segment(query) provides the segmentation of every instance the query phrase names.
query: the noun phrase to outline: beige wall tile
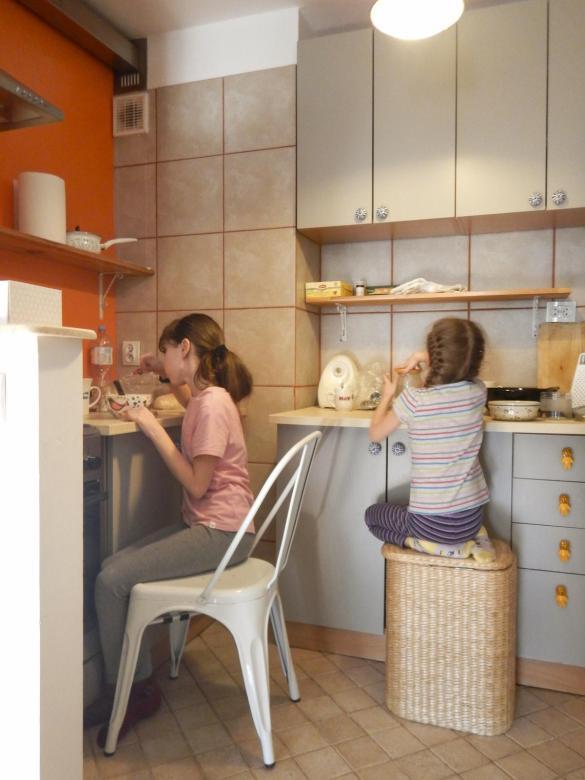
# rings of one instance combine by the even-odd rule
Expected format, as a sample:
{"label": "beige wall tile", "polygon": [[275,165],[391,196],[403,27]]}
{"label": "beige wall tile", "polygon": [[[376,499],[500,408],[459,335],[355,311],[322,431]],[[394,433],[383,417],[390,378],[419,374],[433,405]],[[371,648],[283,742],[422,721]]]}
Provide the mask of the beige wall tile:
{"label": "beige wall tile", "polygon": [[340,280],[354,282],[359,279],[364,279],[369,284],[388,285],[391,280],[391,241],[376,241],[325,245],[321,246],[321,268],[323,280]]}
{"label": "beige wall tile", "polygon": [[299,409],[317,405],[317,393],[318,385],[308,387],[294,387],[294,408]]}
{"label": "beige wall tile", "polygon": [[135,166],[117,168],[114,172],[115,218],[115,228],[117,237],[135,237],[139,238],[152,237],[156,235],[156,214],[155,165],[137,165]]}
{"label": "beige wall tile", "polygon": [[126,276],[116,282],[115,286],[116,306],[118,312],[145,311],[155,311],[157,306],[156,297],[157,274],[156,243],[156,239],[141,239],[136,243],[119,245],[116,249],[116,253],[121,260],[154,268],[156,274],[152,276]]}
{"label": "beige wall tile", "polygon": [[225,133],[225,153],[294,145],[296,136],[296,66],[285,66],[226,77],[224,81]]}
{"label": "beige wall tile", "polygon": [[[172,311],[157,311],[157,344],[158,342],[158,337],[166,325],[175,319],[177,319],[192,313],[192,310],[176,310]],[[222,329],[223,327],[223,310],[205,310],[203,312],[215,320]]]}
{"label": "beige wall tile", "polygon": [[348,335],[347,342],[339,342],[340,318],[338,314],[321,316],[321,372],[332,357],[340,353],[347,354],[355,360],[359,369],[373,361],[380,361],[387,369],[389,365],[390,353],[390,313],[379,313],[375,314],[347,314],[347,327]]}
{"label": "beige wall tile", "polygon": [[[471,279],[470,290],[490,290],[539,287],[550,287],[552,283],[553,230],[541,230],[539,231],[523,231],[512,233],[477,235],[470,237],[471,269]],[[526,305],[520,301],[511,303],[490,302],[490,308],[516,308]],[[471,304],[473,309],[482,304]]]}
{"label": "beige wall tile", "polygon": [[140,133],[114,138],[114,166],[154,163],[156,159],[156,95],[154,90],[148,90],[148,107],[149,129],[148,133]]}
{"label": "beige wall tile", "polygon": [[556,269],[554,285],[558,287],[568,287],[572,289],[571,299],[577,301],[577,305],[585,305],[585,227],[560,229],[556,230]]}
{"label": "beige wall tile", "polygon": [[392,350],[393,366],[401,365],[414,351],[425,349],[426,336],[434,322],[444,317],[462,317],[466,320],[466,316],[456,311],[451,311],[443,309],[440,313],[407,313],[400,311],[393,315]]}
{"label": "beige wall tile", "polygon": [[321,281],[321,247],[317,244],[299,233],[296,233],[296,305],[311,310],[318,312],[319,310],[315,307],[307,307],[305,303],[305,282]]}
{"label": "beige wall tile", "polygon": [[226,342],[232,350],[238,353],[250,370],[256,385],[294,385],[294,366],[292,356],[294,352],[294,309],[290,308],[270,309],[225,310],[225,330]]}
{"label": "beige wall tile", "polygon": [[230,155],[225,157],[225,230],[240,230],[264,228],[289,227],[295,225],[295,148],[287,148]]}
{"label": "beige wall tile", "polygon": [[295,262],[295,232],[293,228],[238,232],[225,234],[225,302],[226,308],[266,307],[271,306],[294,306]]}
{"label": "beige wall tile", "polygon": [[141,355],[147,352],[155,352],[157,348],[157,343],[158,337],[156,327],[156,312],[150,312],[148,313],[118,313],[116,317],[116,333],[118,348],[116,351],[115,360],[117,372],[118,376],[126,374],[130,372],[132,368],[122,366],[121,361],[121,344],[123,340],[132,340],[140,342]]}
{"label": "beige wall tile", "polygon": [[163,238],[158,239],[158,305],[161,310],[182,309],[194,311],[205,309],[221,308],[223,304],[223,256],[222,252],[223,238],[222,234],[197,235]]}
{"label": "beige wall tile", "polygon": [[319,380],[320,336],[320,316],[306,311],[295,310],[295,385],[315,385]]}
{"label": "beige wall tile", "polygon": [[222,153],[222,79],[212,79],[160,88],[157,91],[157,156],[158,161],[208,156]]}
{"label": "beige wall tile", "polygon": [[251,462],[266,463],[275,463],[277,455],[276,426],[269,422],[268,416],[272,413],[286,411],[293,408],[293,387],[255,387],[249,402],[246,430],[246,438],[248,450],[248,457]]}
{"label": "beige wall tile", "polygon": [[393,250],[393,283],[399,285],[418,277],[423,277],[428,280],[448,285],[459,284],[468,285],[468,236],[447,236],[416,239],[406,239],[394,241]]}
{"label": "beige wall tile", "polygon": [[486,355],[480,374],[484,378],[505,386],[535,386],[537,363],[536,342],[532,335],[532,310],[499,310],[497,311],[477,311],[472,314],[473,320],[483,327],[486,337]]}
{"label": "beige wall tile", "polygon": [[159,236],[218,232],[222,230],[223,220],[223,209],[222,156],[198,159],[182,160],[174,162],[159,163],[157,167],[157,227]]}

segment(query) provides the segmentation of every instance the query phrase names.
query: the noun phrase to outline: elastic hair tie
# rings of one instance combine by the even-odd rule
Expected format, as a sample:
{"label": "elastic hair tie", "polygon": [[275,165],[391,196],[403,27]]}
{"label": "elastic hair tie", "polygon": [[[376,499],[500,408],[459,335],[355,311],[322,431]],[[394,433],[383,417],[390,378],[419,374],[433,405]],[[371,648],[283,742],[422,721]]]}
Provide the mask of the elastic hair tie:
{"label": "elastic hair tie", "polygon": [[224,361],[227,354],[228,350],[224,344],[220,344],[212,349],[211,351],[212,362],[214,366]]}

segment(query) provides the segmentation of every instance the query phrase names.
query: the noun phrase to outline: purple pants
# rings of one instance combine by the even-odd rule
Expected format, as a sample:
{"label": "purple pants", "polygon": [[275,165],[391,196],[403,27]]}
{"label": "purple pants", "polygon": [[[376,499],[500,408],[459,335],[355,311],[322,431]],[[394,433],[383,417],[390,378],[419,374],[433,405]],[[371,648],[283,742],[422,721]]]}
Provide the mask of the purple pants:
{"label": "purple pants", "polygon": [[371,505],[365,512],[365,522],[370,532],[381,541],[404,547],[405,538],[410,537],[451,545],[457,545],[474,538],[483,523],[483,506],[474,507],[460,512],[441,515],[429,515],[413,513],[405,506],[383,503]]}

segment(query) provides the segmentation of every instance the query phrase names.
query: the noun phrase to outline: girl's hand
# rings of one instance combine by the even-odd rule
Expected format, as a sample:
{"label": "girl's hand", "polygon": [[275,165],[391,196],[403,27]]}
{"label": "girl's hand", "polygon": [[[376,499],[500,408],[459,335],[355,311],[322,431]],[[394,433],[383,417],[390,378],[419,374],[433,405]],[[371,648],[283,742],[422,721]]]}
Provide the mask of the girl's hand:
{"label": "girl's hand", "polygon": [[159,428],[160,424],[152,413],[146,407],[142,406],[140,407],[129,407],[122,412],[125,420],[135,422],[146,435],[149,436]]}
{"label": "girl's hand", "polygon": [[424,352],[415,352],[401,365],[396,367],[395,372],[402,374],[407,373],[417,367],[420,363],[424,363],[428,365],[429,361],[428,353]]}
{"label": "girl's hand", "polygon": [[149,372],[153,372],[159,374],[164,374],[163,363],[161,359],[154,353],[146,353],[141,356],[139,367],[133,373],[140,374]]}
{"label": "girl's hand", "polygon": [[396,374],[393,378],[389,373],[385,373],[383,377],[383,384],[381,396],[381,406],[383,402],[387,405],[394,396],[396,391],[396,387],[397,381]]}

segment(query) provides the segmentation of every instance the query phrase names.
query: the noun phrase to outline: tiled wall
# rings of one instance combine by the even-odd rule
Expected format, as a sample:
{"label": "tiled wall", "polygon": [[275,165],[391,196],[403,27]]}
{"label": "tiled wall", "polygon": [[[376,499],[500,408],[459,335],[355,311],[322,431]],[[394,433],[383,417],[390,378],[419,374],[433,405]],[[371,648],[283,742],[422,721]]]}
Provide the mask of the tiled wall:
{"label": "tiled wall", "polygon": [[[118,344],[125,339],[140,340],[143,352],[156,350],[158,332],[172,319],[192,311],[206,311],[223,326],[227,346],[239,354],[252,371],[256,387],[248,407],[247,440],[253,487],[261,485],[276,457],[276,430],[268,421],[269,413],[313,404],[319,376],[319,315],[304,305],[304,281],[320,278],[320,248],[296,234],[295,199],[295,66],[291,66],[157,89],[150,93],[150,134],[116,140],[116,227],[118,236],[138,236],[138,243],[119,247],[120,257],[155,267],[155,277],[123,280],[116,290]],[[119,375],[130,370],[118,365]]]}
{"label": "tiled wall", "polygon": [[[401,240],[364,243],[327,245],[322,247],[322,275],[324,279],[366,280],[367,284],[399,284],[418,277],[449,285],[461,283],[473,290],[565,286],[572,288],[572,297],[578,304],[578,320],[585,318],[585,227],[512,233]],[[506,385],[535,385],[537,376],[536,341],[532,336],[532,302],[517,302],[495,303],[394,306],[391,312],[388,307],[351,309],[348,315],[348,341],[344,344],[339,342],[339,317],[333,313],[323,313],[321,327],[322,365],[337,352],[346,352],[356,359],[360,367],[373,360],[380,361],[389,367],[400,363],[413,351],[424,347],[425,333],[434,320],[444,316],[470,317],[484,328],[488,342],[488,350],[481,377]],[[540,320],[544,320],[544,309],[540,308]]]}

